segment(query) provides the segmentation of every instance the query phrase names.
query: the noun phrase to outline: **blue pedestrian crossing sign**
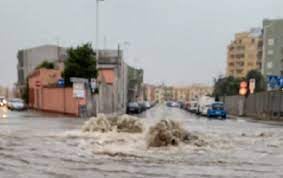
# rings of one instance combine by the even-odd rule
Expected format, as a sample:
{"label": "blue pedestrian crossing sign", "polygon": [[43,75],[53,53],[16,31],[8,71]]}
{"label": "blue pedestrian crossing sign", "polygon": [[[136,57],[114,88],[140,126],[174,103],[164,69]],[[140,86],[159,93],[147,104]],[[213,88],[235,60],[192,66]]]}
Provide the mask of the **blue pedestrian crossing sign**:
{"label": "blue pedestrian crossing sign", "polygon": [[65,83],[64,79],[59,79],[57,83],[59,87],[64,87]]}
{"label": "blue pedestrian crossing sign", "polygon": [[268,85],[270,89],[276,89],[283,88],[283,77],[277,76],[268,76],[267,79],[268,79],[267,82],[268,80]]}
{"label": "blue pedestrian crossing sign", "polygon": [[283,88],[283,77],[280,77],[279,84],[280,88]]}

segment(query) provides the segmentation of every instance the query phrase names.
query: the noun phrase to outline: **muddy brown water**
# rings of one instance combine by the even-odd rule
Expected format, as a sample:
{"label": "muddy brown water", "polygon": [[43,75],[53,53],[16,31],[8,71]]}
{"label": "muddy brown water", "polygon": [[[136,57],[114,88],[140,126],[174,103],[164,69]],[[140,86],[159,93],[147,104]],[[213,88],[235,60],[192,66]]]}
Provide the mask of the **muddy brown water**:
{"label": "muddy brown water", "polygon": [[182,144],[176,147],[147,148],[145,140],[146,136],[144,133],[136,134],[111,132],[107,133],[82,133],[80,129],[85,120],[72,118],[67,118],[56,115],[43,115],[38,113],[22,112],[10,112],[5,109],[0,108],[0,177],[44,178],[108,177],[123,178],[137,178],[154,177],[158,178],[173,177],[196,177],[283,177],[283,127],[281,122],[252,122],[240,119],[222,121],[200,118],[178,109],[168,108],[164,106],[158,106],[140,115],[147,128],[162,118],[178,119],[190,132],[197,134],[206,141],[207,145]]}

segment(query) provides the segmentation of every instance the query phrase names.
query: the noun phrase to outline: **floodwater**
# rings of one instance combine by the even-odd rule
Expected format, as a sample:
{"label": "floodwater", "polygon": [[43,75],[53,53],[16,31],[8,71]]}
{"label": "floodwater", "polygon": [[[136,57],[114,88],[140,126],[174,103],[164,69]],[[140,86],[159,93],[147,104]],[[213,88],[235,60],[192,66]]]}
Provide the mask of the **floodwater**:
{"label": "floodwater", "polygon": [[203,145],[182,144],[176,147],[154,148],[148,148],[146,144],[146,132],[138,134],[109,132],[105,133],[83,133],[79,130],[86,120],[54,115],[44,115],[32,112],[10,112],[0,107],[0,177],[11,178],[17,177],[24,178],[61,178],[94,177],[137,178],[171,178],[178,177],[182,178],[189,177],[195,178],[202,177],[268,177],[283,177],[283,125],[279,122],[258,122],[241,119],[215,120],[209,120],[205,118],[200,118],[178,109],[158,106],[138,116],[142,119],[146,128],[152,125],[160,119],[166,118],[180,121],[188,131],[198,135],[207,143]]}

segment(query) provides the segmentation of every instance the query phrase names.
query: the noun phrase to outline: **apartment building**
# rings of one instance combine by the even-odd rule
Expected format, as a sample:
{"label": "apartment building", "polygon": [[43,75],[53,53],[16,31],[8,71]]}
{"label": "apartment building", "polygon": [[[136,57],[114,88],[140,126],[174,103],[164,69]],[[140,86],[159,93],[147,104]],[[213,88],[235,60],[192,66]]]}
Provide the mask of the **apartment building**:
{"label": "apartment building", "polygon": [[237,78],[241,78],[245,77],[250,70],[255,70],[253,69],[261,70],[262,66],[262,56],[263,52],[262,49],[263,45],[262,34],[262,30],[258,28],[253,28],[255,29],[252,29],[248,32],[244,32],[238,33],[235,35],[235,39],[230,43],[227,49],[228,50],[227,55],[227,61],[226,76],[232,76]]}
{"label": "apartment building", "polygon": [[283,19],[277,19],[271,20],[265,19],[267,20],[263,20],[263,63],[262,72],[264,76],[271,76],[269,75],[278,76],[283,76]]}
{"label": "apartment building", "polygon": [[18,51],[18,57],[17,55],[18,61],[17,69],[18,75],[18,80],[17,85],[20,89],[22,87],[26,84],[26,80],[28,76],[28,75],[32,73],[36,67],[44,61],[54,62],[58,61],[62,61],[66,59],[67,55],[67,49],[65,48],[54,45],[42,45],[44,46],[33,47],[35,48],[23,49]]}

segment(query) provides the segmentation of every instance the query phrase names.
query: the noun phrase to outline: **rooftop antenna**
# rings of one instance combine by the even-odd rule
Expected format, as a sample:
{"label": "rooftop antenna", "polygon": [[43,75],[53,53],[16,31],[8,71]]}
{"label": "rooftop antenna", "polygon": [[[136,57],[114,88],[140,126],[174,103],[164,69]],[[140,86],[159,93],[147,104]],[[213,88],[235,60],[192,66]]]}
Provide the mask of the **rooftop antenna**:
{"label": "rooftop antenna", "polygon": [[57,51],[57,57],[58,59],[56,60],[60,60],[60,39],[57,35],[56,39]]}
{"label": "rooftop antenna", "polygon": [[107,38],[108,37],[104,36],[104,49],[108,48],[107,47]]}
{"label": "rooftop antenna", "polygon": [[57,35],[56,40],[56,45],[59,46],[60,44],[60,39]]}

